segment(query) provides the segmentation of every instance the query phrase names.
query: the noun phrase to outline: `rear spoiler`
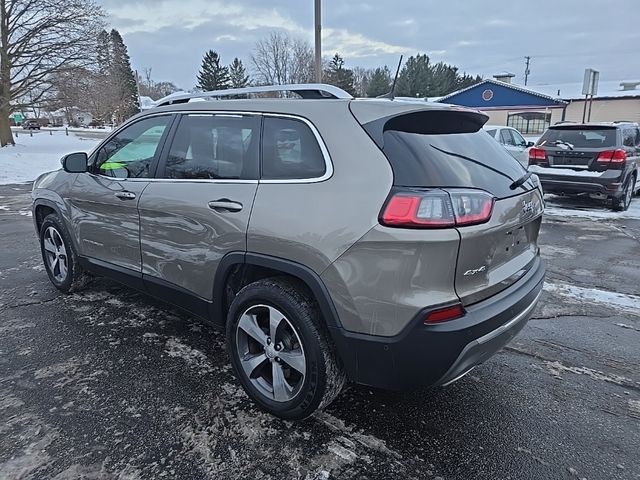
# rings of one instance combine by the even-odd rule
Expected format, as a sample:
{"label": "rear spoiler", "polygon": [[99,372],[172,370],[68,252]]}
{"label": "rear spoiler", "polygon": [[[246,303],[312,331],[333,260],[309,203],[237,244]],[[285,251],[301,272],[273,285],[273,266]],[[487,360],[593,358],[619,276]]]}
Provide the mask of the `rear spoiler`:
{"label": "rear spoiler", "polygon": [[479,131],[489,118],[486,114],[475,110],[455,108],[457,109],[420,110],[383,117],[362,125],[364,129],[379,147],[383,148],[383,133],[389,130],[428,135],[472,133]]}

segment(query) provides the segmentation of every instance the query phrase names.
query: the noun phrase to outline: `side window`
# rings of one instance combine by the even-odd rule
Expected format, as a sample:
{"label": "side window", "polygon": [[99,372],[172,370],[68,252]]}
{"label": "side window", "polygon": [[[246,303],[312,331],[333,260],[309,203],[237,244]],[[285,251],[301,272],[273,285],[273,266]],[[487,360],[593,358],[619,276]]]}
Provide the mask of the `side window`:
{"label": "side window", "polygon": [[494,138],[495,138],[496,130],[497,129],[489,129],[485,131]]}
{"label": "side window", "polygon": [[525,139],[516,131],[510,130],[510,132],[513,137],[516,146],[526,146],[527,143]]}
{"label": "side window", "polygon": [[506,145],[514,145],[514,143],[510,130],[506,129],[502,129],[500,133],[500,142]]}
{"label": "side window", "polygon": [[623,145],[629,147],[634,147],[636,143],[636,130],[634,129],[628,128],[624,128],[622,134],[623,132]]}
{"label": "side window", "polygon": [[169,151],[163,177],[174,179],[258,179],[259,157],[260,117],[248,115],[216,114],[189,114],[182,117]]}
{"label": "side window", "polygon": [[151,117],[138,121],[124,129],[99,149],[96,155],[93,171],[102,175],[118,178],[148,178],[150,174],[150,167],[157,152],[163,134],[171,119],[169,115]]}
{"label": "side window", "polygon": [[302,121],[295,119],[265,116],[263,122],[262,173],[262,179],[308,179],[321,177],[326,171],[325,159],[315,136],[307,124]]}

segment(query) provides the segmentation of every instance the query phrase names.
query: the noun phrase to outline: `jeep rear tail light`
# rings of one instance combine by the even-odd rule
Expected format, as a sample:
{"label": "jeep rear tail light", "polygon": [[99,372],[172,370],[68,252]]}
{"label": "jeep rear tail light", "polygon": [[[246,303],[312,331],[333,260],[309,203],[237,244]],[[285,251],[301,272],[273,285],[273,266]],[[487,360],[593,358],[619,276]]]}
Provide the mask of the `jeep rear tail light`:
{"label": "jeep rear tail light", "polygon": [[427,314],[424,320],[424,324],[427,325],[445,322],[460,318],[466,314],[461,304],[453,305],[433,310]]}
{"label": "jeep rear tail light", "polygon": [[547,159],[546,158],[546,154],[545,150],[540,148],[532,147],[529,151],[529,165],[535,165],[539,163],[546,163]]}
{"label": "jeep rear tail light", "polygon": [[491,217],[495,198],[487,192],[478,190],[452,189],[446,191],[438,189],[425,191],[414,190],[393,192],[391,197],[384,208],[380,220],[381,224],[392,227],[411,228],[441,228],[474,225],[487,222]]}
{"label": "jeep rear tail light", "polygon": [[625,150],[621,149],[615,150],[609,150],[601,152],[598,156],[597,161],[599,163],[610,163],[617,164],[624,163],[626,159],[626,154]]}

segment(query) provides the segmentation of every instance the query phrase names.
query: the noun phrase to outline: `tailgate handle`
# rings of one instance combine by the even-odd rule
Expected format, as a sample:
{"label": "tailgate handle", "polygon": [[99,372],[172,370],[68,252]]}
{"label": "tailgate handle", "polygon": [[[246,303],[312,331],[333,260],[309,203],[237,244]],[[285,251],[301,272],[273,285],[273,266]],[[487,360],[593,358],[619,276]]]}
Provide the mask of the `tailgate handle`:
{"label": "tailgate handle", "polygon": [[124,200],[129,199],[134,199],[136,198],[136,194],[132,192],[126,191],[120,191],[122,192],[117,192],[114,194],[116,197]]}
{"label": "tailgate handle", "polygon": [[237,202],[225,198],[217,200],[208,202],[208,207],[214,210],[219,210],[233,212],[238,212],[242,210],[243,206],[241,203]]}

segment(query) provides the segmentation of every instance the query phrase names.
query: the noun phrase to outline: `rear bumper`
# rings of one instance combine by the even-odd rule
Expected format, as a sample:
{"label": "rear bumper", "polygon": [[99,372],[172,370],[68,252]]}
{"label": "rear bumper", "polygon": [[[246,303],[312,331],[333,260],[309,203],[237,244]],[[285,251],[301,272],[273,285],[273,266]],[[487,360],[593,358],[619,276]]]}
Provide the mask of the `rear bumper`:
{"label": "rear bumper", "polygon": [[393,337],[384,337],[353,333],[337,328],[332,329],[332,335],[348,375],[355,382],[376,387],[399,390],[421,385],[444,385],[456,380],[490,357],[512,339],[524,326],[530,317],[540,297],[545,273],[545,266],[541,259],[537,258],[531,270],[514,285],[488,299],[467,307],[467,313],[463,318],[437,325],[424,326],[423,322],[424,312],[420,312],[401,333]]}
{"label": "rear bumper", "polygon": [[554,169],[550,168],[530,167],[530,170],[538,176],[540,180],[545,193],[590,193],[603,194],[609,196],[618,196],[622,195],[622,184],[625,173],[621,170],[608,170],[601,172],[563,170],[557,169],[563,173],[554,173]]}

